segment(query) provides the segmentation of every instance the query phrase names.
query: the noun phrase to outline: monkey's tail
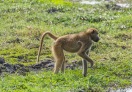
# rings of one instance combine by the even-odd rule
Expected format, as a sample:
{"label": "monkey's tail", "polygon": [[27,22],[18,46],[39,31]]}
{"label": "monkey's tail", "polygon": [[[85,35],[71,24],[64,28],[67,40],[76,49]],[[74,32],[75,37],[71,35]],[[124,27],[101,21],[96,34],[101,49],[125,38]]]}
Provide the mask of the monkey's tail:
{"label": "monkey's tail", "polygon": [[42,48],[43,41],[44,37],[48,34],[52,39],[56,40],[58,37],[57,37],[51,33],[49,32],[45,32],[44,34],[43,32],[40,42],[40,47],[39,47],[37,59],[37,64],[39,62],[39,58]]}

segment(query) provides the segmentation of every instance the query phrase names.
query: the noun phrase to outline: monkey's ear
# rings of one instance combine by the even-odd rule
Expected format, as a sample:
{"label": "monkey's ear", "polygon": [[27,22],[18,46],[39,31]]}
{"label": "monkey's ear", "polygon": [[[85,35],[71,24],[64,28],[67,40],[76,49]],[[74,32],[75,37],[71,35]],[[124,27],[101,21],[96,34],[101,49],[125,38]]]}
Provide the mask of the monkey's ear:
{"label": "monkey's ear", "polygon": [[95,30],[92,30],[92,34],[96,33],[95,32]]}

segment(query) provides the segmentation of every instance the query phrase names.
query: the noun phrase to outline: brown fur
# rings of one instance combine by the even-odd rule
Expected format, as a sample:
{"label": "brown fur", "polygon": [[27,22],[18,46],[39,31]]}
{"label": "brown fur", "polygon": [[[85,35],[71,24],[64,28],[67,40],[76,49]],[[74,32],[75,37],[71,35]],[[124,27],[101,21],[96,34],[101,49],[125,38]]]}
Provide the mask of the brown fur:
{"label": "brown fur", "polygon": [[43,33],[41,40],[41,44],[39,49],[37,58],[37,62],[39,62],[39,58],[42,47],[43,40],[46,34],[50,35],[49,36],[55,40],[54,44],[52,48],[52,50],[55,61],[54,73],[58,73],[60,68],[61,68],[61,71],[64,72],[64,65],[65,59],[64,55],[63,50],[68,51],[66,52],[76,53],[81,57],[83,58],[82,63],[83,61],[83,75],[86,76],[87,72],[87,61],[90,62],[92,68],[94,62],[90,59],[88,55],[89,51],[90,48],[93,42],[94,40],[94,42],[98,42],[99,40],[98,34],[98,30],[94,28],[90,28],[83,32],[81,32],[77,34],[72,34],[66,35],[59,37],[54,36],[54,35],[49,32]]}

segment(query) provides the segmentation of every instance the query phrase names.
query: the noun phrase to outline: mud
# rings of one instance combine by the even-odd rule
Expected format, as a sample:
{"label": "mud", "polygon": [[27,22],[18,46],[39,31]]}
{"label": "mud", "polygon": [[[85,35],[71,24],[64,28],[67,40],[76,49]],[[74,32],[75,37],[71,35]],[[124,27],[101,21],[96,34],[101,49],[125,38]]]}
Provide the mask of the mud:
{"label": "mud", "polygon": [[[5,58],[0,58],[0,74],[4,73],[8,73],[13,74],[11,73],[16,73],[24,75],[28,72],[33,71],[41,71],[43,69],[49,70],[53,70],[54,65],[54,61],[53,61],[49,59],[40,61],[40,63],[32,65],[26,66],[25,66],[22,64],[12,64],[8,63],[3,59]],[[81,63],[82,65],[81,61],[72,61],[71,63],[67,63],[65,67],[70,69],[73,70],[76,68],[81,68]]]}

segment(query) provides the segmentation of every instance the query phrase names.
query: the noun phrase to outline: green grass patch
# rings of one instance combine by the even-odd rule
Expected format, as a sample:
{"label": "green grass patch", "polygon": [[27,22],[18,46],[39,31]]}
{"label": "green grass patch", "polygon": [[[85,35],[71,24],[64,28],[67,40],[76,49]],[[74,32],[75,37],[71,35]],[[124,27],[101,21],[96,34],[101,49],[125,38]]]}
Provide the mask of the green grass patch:
{"label": "green grass patch", "polygon": [[[39,45],[40,41],[40,37],[43,32],[48,31],[52,32],[54,34],[59,36],[67,34],[76,33],[83,31],[88,28],[93,27],[99,29],[99,35],[101,39],[99,43],[94,43],[91,49],[90,56],[95,62],[94,69],[88,69],[88,76],[84,78],[81,73],[81,69],[71,70],[66,70],[64,74],[60,73],[56,75],[52,73],[52,71],[43,70],[38,72],[28,72],[25,76],[16,74],[10,74],[2,73],[0,80],[0,91],[3,92],[37,92],[68,92],[66,91],[73,92],[78,92],[82,91],[89,92],[104,92],[110,88],[114,88],[116,89],[121,87],[124,88],[132,85],[132,75],[131,71],[132,67],[131,57],[132,53],[132,20],[131,16],[132,14],[131,7],[127,8],[121,8],[116,10],[108,9],[104,4],[100,5],[84,5],[67,1],[60,0],[56,3],[55,0],[32,0],[34,1],[28,0],[23,1],[21,0],[5,0],[0,2],[0,39],[0,57],[5,58],[6,62],[13,64],[20,63],[20,64],[29,65],[36,63],[36,58]],[[44,40],[43,48],[40,59],[42,60],[48,58],[53,58],[50,48],[53,42],[48,36]],[[80,61],[82,59],[75,54],[66,54],[66,59],[70,62],[76,60]]]}

